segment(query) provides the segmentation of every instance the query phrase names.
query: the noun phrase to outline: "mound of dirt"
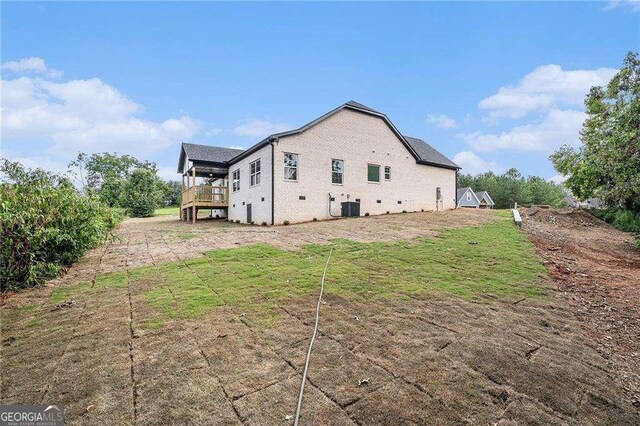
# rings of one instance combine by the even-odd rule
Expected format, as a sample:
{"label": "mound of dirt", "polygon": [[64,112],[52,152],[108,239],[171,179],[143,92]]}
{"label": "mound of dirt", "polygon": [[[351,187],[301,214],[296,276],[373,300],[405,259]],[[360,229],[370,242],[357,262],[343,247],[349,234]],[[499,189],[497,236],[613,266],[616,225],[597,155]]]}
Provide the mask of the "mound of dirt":
{"label": "mound of dirt", "polygon": [[586,211],[578,209],[552,209],[546,208],[535,207],[527,209],[521,209],[523,219],[554,225],[565,228],[580,228],[598,226],[610,227],[605,222],[595,217]]}

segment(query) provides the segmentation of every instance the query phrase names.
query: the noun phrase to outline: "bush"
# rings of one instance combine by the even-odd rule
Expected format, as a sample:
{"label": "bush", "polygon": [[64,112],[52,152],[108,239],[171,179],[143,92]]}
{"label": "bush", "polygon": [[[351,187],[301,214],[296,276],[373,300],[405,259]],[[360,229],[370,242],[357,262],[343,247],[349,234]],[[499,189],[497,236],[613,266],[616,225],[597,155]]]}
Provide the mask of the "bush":
{"label": "bush", "polygon": [[403,210],[402,213],[407,213],[407,211],[405,210]]}
{"label": "bush", "polygon": [[137,168],[131,175],[124,185],[122,193],[122,200],[121,205],[126,209],[128,214],[133,217],[148,217],[153,216],[155,209],[159,203],[160,194],[158,190],[157,179],[155,171],[144,168]]}
{"label": "bush", "polygon": [[369,216],[370,215],[367,211],[364,216]]}
{"label": "bush", "polygon": [[267,226],[267,222],[265,221],[264,221],[260,224],[263,226]]}
{"label": "bush", "polygon": [[313,222],[317,222],[318,220],[318,219],[314,217],[312,220]]}
{"label": "bush", "polygon": [[635,234],[636,238],[634,244],[636,248],[640,249],[640,213],[635,213],[629,210],[613,209],[604,209],[600,210],[590,210],[592,214],[610,224],[617,229]]}
{"label": "bush", "polygon": [[284,226],[289,225],[289,221],[287,220],[286,219],[283,223]]}
{"label": "bush", "polygon": [[39,170],[25,170],[19,163],[12,163],[5,160],[0,166],[0,172],[4,173],[7,181],[0,183],[0,280],[0,291],[14,290],[39,284],[60,274],[64,267],[77,260],[86,250],[101,244],[122,217],[121,211],[111,209],[102,204],[97,198],[80,195],[67,179]]}

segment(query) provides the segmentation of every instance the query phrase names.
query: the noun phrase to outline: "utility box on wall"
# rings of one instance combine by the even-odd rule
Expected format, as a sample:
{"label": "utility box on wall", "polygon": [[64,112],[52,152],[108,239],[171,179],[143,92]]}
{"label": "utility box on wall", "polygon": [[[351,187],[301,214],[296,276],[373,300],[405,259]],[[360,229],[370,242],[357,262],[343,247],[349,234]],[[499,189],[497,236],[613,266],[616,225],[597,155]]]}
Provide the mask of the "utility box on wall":
{"label": "utility box on wall", "polygon": [[358,202],[343,202],[341,203],[342,213],[342,217],[356,217],[360,216],[360,203]]}

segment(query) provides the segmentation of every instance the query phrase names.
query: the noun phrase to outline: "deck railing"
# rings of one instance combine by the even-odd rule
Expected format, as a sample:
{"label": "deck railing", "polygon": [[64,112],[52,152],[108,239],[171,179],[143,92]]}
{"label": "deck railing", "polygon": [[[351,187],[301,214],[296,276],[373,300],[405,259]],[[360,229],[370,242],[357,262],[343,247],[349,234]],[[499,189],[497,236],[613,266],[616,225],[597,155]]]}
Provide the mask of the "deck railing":
{"label": "deck railing", "polygon": [[183,191],[182,196],[182,205],[193,204],[211,205],[228,206],[228,188],[223,186],[196,185],[198,186],[193,186]]}

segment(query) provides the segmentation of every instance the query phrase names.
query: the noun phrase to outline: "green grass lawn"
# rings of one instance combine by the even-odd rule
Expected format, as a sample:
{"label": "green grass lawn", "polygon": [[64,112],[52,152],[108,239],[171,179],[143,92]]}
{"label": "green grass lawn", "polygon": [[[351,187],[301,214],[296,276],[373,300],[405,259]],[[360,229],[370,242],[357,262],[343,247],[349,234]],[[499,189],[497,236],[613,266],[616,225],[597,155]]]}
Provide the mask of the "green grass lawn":
{"label": "green grass lawn", "polygon": [[[146,289],[142,297],[157,314],[150,322],[156,326],[166,319],[194,318],[215,306],[227,304],[252,312],[262,311],[267,326],[271,317],[269,311],[275,304],[287,298],[318,291],[324,263],[330,250],[334,248],[325,283],[325,293],[364,301],[392,297],[407,297],[418,294],[445,292],[468,300],[487,301],[486,294],[501,297],[540,297],[546,295],[546,288],[540,284],[546,273],[526,235],[514,226],[508,214],[500,214],[496,222],[478,227],[441,230],[437,238],[420,238],[409,241],[359,243],[347,240],[335,240],[329,245],[308,245],[298,251],[287,251],[261,244],[209,252],[205,257],[134,269],[128,277],[120,272],[97,277],[96,285],[104,282],[115,288],[129,281],[132,286]],[[60,295],[54,293],[55,300],[60,300]]]}
{"label": "green grass lawn", "polygon": [[177,207],[165,207],[156,209],[153,216],[171,215],[179,216],[179,207],[175,206]]}

